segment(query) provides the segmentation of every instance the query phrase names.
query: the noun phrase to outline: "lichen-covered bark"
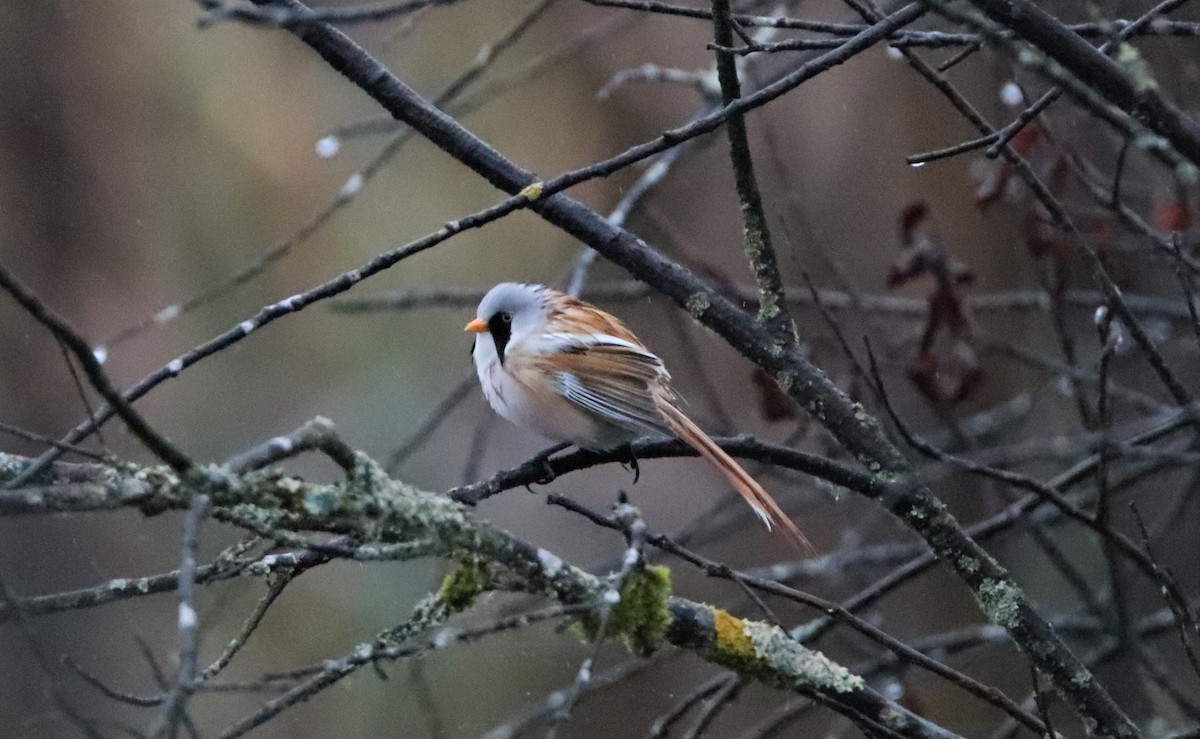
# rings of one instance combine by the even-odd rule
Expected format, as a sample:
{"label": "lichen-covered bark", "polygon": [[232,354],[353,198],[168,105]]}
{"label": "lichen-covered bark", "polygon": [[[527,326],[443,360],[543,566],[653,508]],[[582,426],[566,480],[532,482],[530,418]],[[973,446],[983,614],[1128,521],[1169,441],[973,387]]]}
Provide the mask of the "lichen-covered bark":
{"label": "lichen-covered bark", "polygon": [[791,638],[777,626],[736,617],[724,609],[671,597],[669,604],[673,618],[667,636],[672,643],[698,651],[709,660],[766,684],[808,695],[818,694],[823,701],[839,705],[855,712],[892,733],[907,737],[936,737],[943,739],[958,736],[893,703],[869,688],[861,678],[817,651],[811,650]]}
{"label": "lichen-covered bark", "polygon": [[[218,466],[182,478],[166,467],[54,465],[41,477],[42,486],[0,491],[0,515],[30,515],[137,508],[150,515],[167,510],[184,510],[198,491],[211,496],[214,518],[259,534],[279,536],[301,532],[326,532],[349,536],[363,545],[383,547],[405,542],[429,542],[413,549],[414,556],[437,555],[455,563],[440,587],[418,611],[422,623],[434,623],[471,606],[479,595],[489,590],[511,589],[544,594],[564,605],[584,607],[580,617],[581,630],[590,638],[596,638],[602,601],[614,587],[612,579],[589,574],[549,552],[473,519],[461,503],[390,478],[366,455],[357,454],[344,484],[315,484],[270,469],[238,475]],[[863,715],[903,736],[943,739],[954,736],[867,689],[862,679],[818,652],[807,649],[776,626],[736,617],[726,611],[672,595],[668,569],[648,566],[628,577],[607,621],[606,636],[619,637],[634,653],[644,656],[669,643],[764,683],[816,697],[849,715]],[[114,581],[113,599],[148,593],[149,583]],[[0,485],[30,460],[0,453]],[[351,660],[344,665],[345,675],[361,665]]]}

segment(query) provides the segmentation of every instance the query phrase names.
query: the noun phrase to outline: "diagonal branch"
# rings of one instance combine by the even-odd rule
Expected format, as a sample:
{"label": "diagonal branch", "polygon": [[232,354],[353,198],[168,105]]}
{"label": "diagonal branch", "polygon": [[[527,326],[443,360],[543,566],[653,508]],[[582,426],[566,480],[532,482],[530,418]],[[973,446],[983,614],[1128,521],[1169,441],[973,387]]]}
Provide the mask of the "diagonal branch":
{"label": "diagonal branch", "polygon": [[96,390],[125,422],[133,434],[154,454],[178,472],[186,471],[193,466],[190,458],[154,429],[149,424],[111,383],[89,346],[65,321],[42,303],[40,299],[5,268],[0,267],[0,286],[37,321],[48,329],[80,362],[89,381]]}
{"label": "diagonal branch", "polygon": [[1132,115],[1166,140],[1178,151],[1195,165],[1200,167],[1200,124],[1162,96],[1152,83],[1131,78],[1117,63],[1040,7],[1027,0],[968,0],[993,20],[1012,31],[1060,64],[1087,85],[1122,110]]}

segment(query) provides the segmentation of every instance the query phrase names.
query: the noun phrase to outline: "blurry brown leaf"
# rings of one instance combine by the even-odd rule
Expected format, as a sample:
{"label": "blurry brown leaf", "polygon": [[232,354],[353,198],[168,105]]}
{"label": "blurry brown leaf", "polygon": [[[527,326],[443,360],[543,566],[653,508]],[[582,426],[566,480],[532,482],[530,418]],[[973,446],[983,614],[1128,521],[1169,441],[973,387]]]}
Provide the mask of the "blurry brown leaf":
{"label": "blurry brown leaf", "polygon": [[953,291],[939,289],[930,296],[928,300],[930,316],[925,338],[921,346],[921,352],[928,352],[933,350],[934,332],[939,328],[943,328],[955,337],[964,337],[969,335],[969,325],[958,297]]}
{"label": "blurry brown leaf", "polygon": [[1185,230],[1190,224],[1190,214],[1186,204],[1181,200],[1168,200],[1156,203],[1153,207],[1150,219],[1151,225],[1156,231],[1168,233]]}
{"label": "blurry brown leaf", "polygon": [[892,266],[887,277],[888,286],[893,287],[923,276],[934,277],[935,287],[928,297],[928,314],[917,355],[908,368],[908,375],[923,395],[939,403],[954,403],[966,396],[979,381],[983,373],[976,354],[971,345],[971,325],[957,291],[959,286],[973,281],[974,275],[966,266],[951,259],[941,244],[931,212],[924,202],[916,202],[903,210],[899,219],[901,256]]}
{"label": "blurry brown leaf", "polygon": [[999,198],[1004,192],[1013,172],[1011,167],[1004,162],[986,160],[978,162],[972,169],[972,173],[978,184],[975,193],[975,201],[978,208],[984,210]]}
{"label": "blurry brown leaf", "polygon": [[1118,234],[1117,224],[1114,217],[1107,215],[1099,215],[1091,218],[1087,225],[1087,234],[1107,272],[1120,287],[1128,287],[1134,279],[1134,270],[1128,259],[1118,251],[1116,247]]}
{"label": "blurry brown leaf", "polygon": [[901,247],[901,255],[890,267],[886,281],[888,287],[896,287],[933,270],[942,258],[928,207],[924,202],[917,202],[905,208],[899,219],[899,232]]}
{"label": "blurry brown leaf", "polygon": [[1031,209],[1026,216],[1024,226],[1024,233],[1027,246],[1033,256],[1038,259],[1049,256],[1061,263],[1066,261],[1070,253],[1070,246],[1062,230],[1036,209]]}
{"label": "blurry brown leaf", "polygon": [[919,277],[928,275],[952,283],[964,284],[973,281],[974,275],[967,266],[949,258],[942,244],[929,206],[921,200],[906,207],[901,213],[899,220],[900,255],[890,268],[886,280],[887,287],[896,287]]}
{"label": "blurry brown leaf", "polygon": [[917,712],[920,715],[924,715],[928,711],[928,707],[917,692],[909,682],[907,674],[898,678],[901,692],[898,703],[911,711]]}
{"label": "blurry brown leaf", "polygon": [[[978,182],[975,197],[977,207],[984,210],[1003,195],[1014,173],[1014,168],[1006,161],[998,157],[994,159],[979,159],[973,168],[973,174]],[[1033,124],[1026,126],[1014,136],[1010,143],[1014,152],[1025,159],[1032,159],[1038,143],[1042,140],[1043,134],[1042,128]]]}
{"label": "blurry brown leaf", "polygon": [[1026,126],[1013,137],[1010,144],[1015,153],[1023,157],[1027,157],[1032,153],[1035,146],[1042,138],[1043,130],[1039,125],[1031,124]]}
{"label": "blurry brown leaf", "polygon": [[956,339],[945,350],[934,353],[921,352],[909,366],[908,375],[919,391],[929,399],[939,403],[955,403],[966,397],[982,380],[983,372],[976,353],[965,339]]}
{"label": "blurry brown leaf", "polygon": [[901,213],[899,224],[902,248],[911,248],[921,235],[929,234],[932,227],[931,214],[928,204],[923,201],[916,201],[907,206]]}

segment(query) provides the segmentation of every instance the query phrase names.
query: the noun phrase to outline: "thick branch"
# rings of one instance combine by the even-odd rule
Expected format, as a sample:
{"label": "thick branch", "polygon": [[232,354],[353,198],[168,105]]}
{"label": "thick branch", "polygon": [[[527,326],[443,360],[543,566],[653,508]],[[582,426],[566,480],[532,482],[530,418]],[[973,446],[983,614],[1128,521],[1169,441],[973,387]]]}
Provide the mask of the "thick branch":
{"label": "thick branch", "polygon": [[667,602],[672,619],[666,637],[673,644],[700,652],[709,660],[733,669],[742,675],[817,698],[838,710],[851,713],[900,736],[936,737],[946,739],[957,735],[903,709],[903,713],[892,712],[896,705],[866,686],[862,679],[818,652],[807,649],[776,626],[738,618],[719,608],[674,597]]}
{"label": "thick branch", "polygon": [[1132,115],[1165,139],[1196,166],[1200,166],[1200,125],[1173,104],[1167,101],[1150,81],[1133,79],[1118,64],[1039,6],[1027,0],[970,0],[972,5],[1040,50],[1120,109]]}
{"label": "thick branch", "polygon": [[[502,586],[545,594],[568,606],[611,607],[610,582],[568,564],[555,555],[470,518],[462,506],[441,495],[425,492],[387,477],[376,464],[359,453],[356,467],[345,483],[335,485],[313,484],[268,471],[225,475],[225,485],[203,491],[211,494],[213,516],[262,536],[266,529],[335,533],[382,545],[430,540],[429,553],[460,561],[486,562],[509,573]],[[862,679],[818,652],[807,649],[776,626],[738,618],[718,608],[676,597],[668,598],[669,584],[660,604],[666,641],[768,684],[810,696],[857,720],[880,724],[901,736],[945,739],[955,736],[868,689]],[[162,467],[107,470],[96,464],[94,485],[113,491],[110,502],[147,511],[184,510],[195,497],[194,478],[181,477]],[[72,497],[68,487],[50,482],[42,493],[48,511],[71,507],[55,497]],[[144,492],[135,499],[122,495],[135,480]],[[5,491],[11,497],[25,491]]]}

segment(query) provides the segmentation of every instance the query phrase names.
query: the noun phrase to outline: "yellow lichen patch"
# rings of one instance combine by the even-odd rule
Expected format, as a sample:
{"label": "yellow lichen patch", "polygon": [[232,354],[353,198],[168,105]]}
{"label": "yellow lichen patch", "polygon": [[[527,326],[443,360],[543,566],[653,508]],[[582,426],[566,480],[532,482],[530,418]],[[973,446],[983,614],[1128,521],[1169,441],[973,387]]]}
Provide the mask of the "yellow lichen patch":
{"label": "yellow lichen patch", "polygon": [[809,688],[814,687],[841,692],[852,692],[864,688],[863,679],[818,652],[806,648],[777,626],[740,619],[719,608],[711,608],[714,630],[713,642],[709,650],[709,658],[746,676],[752,676],[768,684],[784,688]]}
{"label": "yellow lichen patch", "polygon": [[518,194],[531,200],[535,200],[542,196],[544,188],[544,183],[540,181],[537,181],[528,185],[519,192]]}
{"label": "yellow lichen patch", "polygon": [[756,656],[754,646],[746,631],[744,621],[719,608],[713,608],[715,638],[715,648],[732,656],[743,658],[752,658]]}

